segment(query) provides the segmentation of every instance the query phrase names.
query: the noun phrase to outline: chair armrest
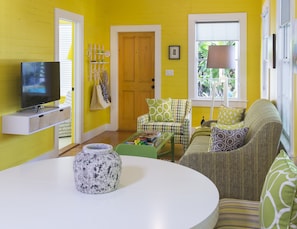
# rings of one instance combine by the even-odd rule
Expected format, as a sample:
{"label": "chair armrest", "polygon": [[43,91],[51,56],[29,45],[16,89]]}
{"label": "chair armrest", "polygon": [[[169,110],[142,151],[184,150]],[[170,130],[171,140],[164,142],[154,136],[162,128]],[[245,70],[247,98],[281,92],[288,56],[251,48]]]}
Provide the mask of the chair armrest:
{"label": "chair armrest", "polygon": [[147,113],[148,114],[144,114],[142,115],[137,117],[137,131],[143,131],[143,128],[141,126],[144,124],[149,122],[149,114]]}
{"label": "chair armrest", "polygon": [[183,119],[183,124],[184,132],[186,129],[189,133],[189,136],[191,136],[192,119],[192,113],[190,112],[186,114],[184,120]]}

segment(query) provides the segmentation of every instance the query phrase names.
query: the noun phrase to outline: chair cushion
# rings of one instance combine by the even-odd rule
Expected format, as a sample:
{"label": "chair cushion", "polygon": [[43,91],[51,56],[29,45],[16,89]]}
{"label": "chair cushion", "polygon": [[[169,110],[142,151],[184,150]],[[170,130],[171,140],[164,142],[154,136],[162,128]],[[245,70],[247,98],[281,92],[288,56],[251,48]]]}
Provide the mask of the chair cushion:
{"label": "chair cushion", "polygon": [[293,161],[289,158],[285,151],[281,150],[281,151],[275,159],[270,168],[266,177],[263,187],[260,199],[260,218],[261,228],[297,228],[297,201],[296,197],[297,175],[297,168]]}
{"label": "chair cushion", "polygon": [[219,205],[219,218],[216,226],[214,227],[217,229],[230,229],[251,228],[255,229],[256,228],[260,228],[259,217],[259,201],[254,201],[235,199],[226,198],[220,200]]}
{"label": "chair cushion", "polygon": [[245,109],[243,108],[233,108],[221,106],[219,109],[218,117],[217,122],[221,124],[224,124],[229,125],[237,123],[243,120]]}
{"label": "chair cushion", "polygon": [[142,125],[142,129],[145,131],[151,131],[153,130],[163,132],[171,132],[175,134],[183,134],[183,127],[182,123],[172,122],[149,122]]}
{"label": "chair cushion", "polygon": [[170,122],[174,121],[171,108],[172,102],[173,101],[169,98],[170,99],[146,99],[149,109],[149,113],[150,121],[161,122]]}
{"label": "chair cushion", "polygon": [[248,132],[249,127],[246,127],[238,129],[231,130],[227,129],[228,130],[218,128],[216,127],[212,127],[211,130],[210,142],[209,151],[213,152],[230,151],[239,148],[243,146],[245,142],[245,138]]}

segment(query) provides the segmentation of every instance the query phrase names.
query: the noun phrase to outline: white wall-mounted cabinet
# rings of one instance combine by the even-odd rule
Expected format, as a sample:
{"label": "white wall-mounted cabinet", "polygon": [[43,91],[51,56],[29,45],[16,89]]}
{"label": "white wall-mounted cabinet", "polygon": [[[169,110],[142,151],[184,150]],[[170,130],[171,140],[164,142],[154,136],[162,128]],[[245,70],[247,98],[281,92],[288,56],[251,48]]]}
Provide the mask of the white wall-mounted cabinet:
{"label": "white wall-mounted cabinet", "polygon": [[70,106],[61,106],[56,108],[43,108],[37,112],[33,110],[26,110],[7,115],[2,117],[2,133],[5,134],[28,135],[45,129],[59,124],[69,119],[70,119]]}

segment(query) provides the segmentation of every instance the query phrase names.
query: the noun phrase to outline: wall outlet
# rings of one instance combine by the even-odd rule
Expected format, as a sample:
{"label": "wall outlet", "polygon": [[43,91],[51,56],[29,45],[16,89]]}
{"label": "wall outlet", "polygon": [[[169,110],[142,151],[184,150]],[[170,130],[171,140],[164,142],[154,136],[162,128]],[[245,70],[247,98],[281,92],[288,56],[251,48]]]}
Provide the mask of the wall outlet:
{"label": "wall outlet", "polygon": [[166,69],[165,71],[165,75],[168,76],[174,76],[174,70],[170,69]]}

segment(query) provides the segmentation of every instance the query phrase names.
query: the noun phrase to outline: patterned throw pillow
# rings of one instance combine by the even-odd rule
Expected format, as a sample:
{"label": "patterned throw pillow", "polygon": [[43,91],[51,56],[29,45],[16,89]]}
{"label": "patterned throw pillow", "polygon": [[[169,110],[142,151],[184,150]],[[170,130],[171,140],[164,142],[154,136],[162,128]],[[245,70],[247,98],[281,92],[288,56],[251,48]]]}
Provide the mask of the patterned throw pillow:
{"label": "patterned throw pillow", "polygon": [[220,124],[231,125],[239,122],[243,120],[243,118],[245,110],[244,108],[237,108],[223,107],[223,106],[219,108],[219,110],[217,122]]}
{"label": "patterned throw pillow", "polygon": [[266,177],[263,187],[260,199],[260,216],[261,228],[297,228],[297,199],[296,195],[297,177],[297,168],[293,161],[289,158],[285,151],[281,150],[281,151],[275,159],[270,168]]}
{"label": "patterned throw pillow", "polygon": [[228,130],[220,129],[216,127],[212,127],[211,131],[209,151],[213,152],[230,151],[239,148],[244,145],[245,141],[245,138],[248,132],[248,127],[237,129],[232,130]]}
{"label": "patterned throw pillow", "polygon": [[171,107],[172,102],[170,98],[168,99],[146,99],[149,109],[149,113],[150,121],[161,122],[170,122],[174,121],[173,118]]}

